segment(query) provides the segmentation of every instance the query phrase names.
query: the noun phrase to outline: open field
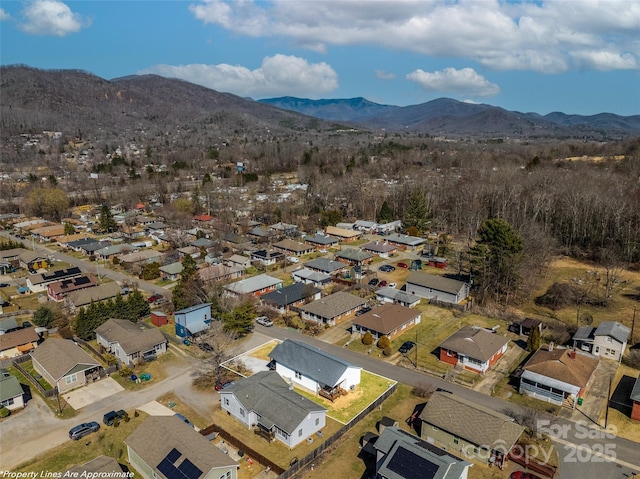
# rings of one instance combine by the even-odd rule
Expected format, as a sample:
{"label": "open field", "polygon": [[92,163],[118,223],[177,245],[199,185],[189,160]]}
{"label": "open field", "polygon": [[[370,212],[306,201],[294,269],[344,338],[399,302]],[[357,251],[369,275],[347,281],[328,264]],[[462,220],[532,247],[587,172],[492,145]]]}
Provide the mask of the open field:
{"label": "open field", "polygon": [[[623,437],[636,442],[640,442],[640,423],[631,419],[628,415],[609,406],[607,418],[607,411],[603,409],[602,413],[599,419],[599,424],[605,424],[605,416],[607,419],[607,427],[614,428],[616,435]],[[621,379],[626,376],[637,380],[640,371],[621,364],[617,370],[611,385],[612,397]]]}

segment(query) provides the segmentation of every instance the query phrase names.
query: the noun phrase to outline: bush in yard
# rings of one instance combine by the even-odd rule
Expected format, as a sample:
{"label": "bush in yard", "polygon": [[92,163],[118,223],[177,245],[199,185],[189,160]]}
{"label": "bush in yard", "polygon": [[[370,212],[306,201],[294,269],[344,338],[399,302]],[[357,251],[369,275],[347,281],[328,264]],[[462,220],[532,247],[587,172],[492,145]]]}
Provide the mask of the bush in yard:
{"label": "bush in yard", "polygon": [[415,385],[412,391],[413,395],[422,398],[429,398],[433,393],[436,389],[434,385],[424,382],[422,382]]}
{"label": "bush in yard", "polygon": [[393,353],[392,349],[389,347],[383,349],[383,355],[387,357],[392,355]]}
{"label": "bush in yard", "polygon": [[368,331],[363,335],[362,340],[362,342],[363,344],[368,346],[372,344],[373,344],[373,337],[370,331]]}
{"label": "bush in yard", "polygon": [[133,370],[131,368],[124,366],[119,372],[120,376],[125,377],[129,377],[133,374]]}
{"label": "bush in yard", "polygon": [[391,346],[389,338],[387,336],[383,336],[378,340],[377,347],[384,350],[391,347],[389,346]]}
{"label": "bush in yard", "polygon": [[4,407],[1,407],[0,410],[0,418],[4,418],[10,415],[11,413],[11,412],[8,408]]}

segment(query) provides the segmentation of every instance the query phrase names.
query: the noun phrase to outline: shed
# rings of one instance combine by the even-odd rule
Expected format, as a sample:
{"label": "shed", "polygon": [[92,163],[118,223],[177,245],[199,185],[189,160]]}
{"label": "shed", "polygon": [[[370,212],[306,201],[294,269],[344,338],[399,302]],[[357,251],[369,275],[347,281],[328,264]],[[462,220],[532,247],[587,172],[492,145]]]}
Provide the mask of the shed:
{"label": "shed", "polygon": [[169,324],[169,321],[166,313],[159,311],[152,311],[151,314],[151,318],[152,324],[159,327],[164,325]]}

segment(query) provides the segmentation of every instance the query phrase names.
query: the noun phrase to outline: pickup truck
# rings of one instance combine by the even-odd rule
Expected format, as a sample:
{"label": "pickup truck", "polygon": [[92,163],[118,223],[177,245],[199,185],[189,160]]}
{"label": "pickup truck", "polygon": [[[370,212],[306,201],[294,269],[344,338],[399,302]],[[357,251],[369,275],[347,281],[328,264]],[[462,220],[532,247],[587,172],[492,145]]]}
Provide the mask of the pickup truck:
{"label": "pickup truck", "polygon": [[123,410],[116,411],[111,411],[105,414],[103,418],[103,423],[108,426],[112,426],[116,420],[121,421],[128,417],[128,414]]}

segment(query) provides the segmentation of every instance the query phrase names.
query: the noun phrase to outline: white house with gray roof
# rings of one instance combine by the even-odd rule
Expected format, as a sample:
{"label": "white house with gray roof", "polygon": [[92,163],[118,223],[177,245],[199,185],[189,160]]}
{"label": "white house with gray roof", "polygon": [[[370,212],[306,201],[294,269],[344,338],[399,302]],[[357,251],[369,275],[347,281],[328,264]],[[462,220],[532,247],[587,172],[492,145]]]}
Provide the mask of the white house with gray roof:
{"label": "white house with gray roof", "polygon": [[334,276],[340,273],[345,272],[350,268],[342,262],[330,260],[326,258],[317,258],[312,260],[305,263],[304,267],[311,270]]}
{"label": "white house with gray roof", "polygon": [[11,375],[4,369],[0,369],[0,407],[5,407],[10,410],[14,410],[22,408],[25,406],[23,390],[21,385],[17,377]]}
{"label": "white house with gray roof", "polygon": [[330,325],[334,325],[341,320],[346,318],[354,314],[363,307],[367,303],[364,299],[346,292],[337,292],[308,304],[301,307],[300,312],[302,319],[324,323]]}
{"label": "white house with gray roof", "polygon": [[143,328],[139,325],[127,320],[111,318],[96,329],[96,338],[97,342],[118,359],[123,364],[131,367],[146,359],[166,352],[167,348],[167,340],[159,329],[153,328]]}
{"label": "white house with gray roof", "polygon": [[375,292],[377,300],[383,303],[394,303],[409,307],[415,307],[420,303],[421,299],[418,295],[408,293],[405,291],[389,287],[384,287],[376,290]]}
{"label": "white house with gray roof", "polygon": [[231,386],[220,391],[222,409],[226,411],[236,419],[268,440],[278,439],[290,448],[294,447],[322,429],[326,423],[326,409],[292,390],[289,385],[276,371],[262,371],[252,376],[240,379]]}
{"label": "white house with gray roof", "polygon": [[362,368],[325,352],[304,342],[287,339],[274,348],[269,355],[272,361],[270,367],[275,367],[275,371],[286,379],[307,390],[326,397],[338,390],[346,391],[354,389],[360,382]]}
{"label": "white house with gray roof", "polygon": [[395,244],[404,249],[410,251],[415,251],[421,249],[426,241],[426,239],[412,236],[404,234],[394,233],[385,236],[385,241]]}
{"label": "white house with gray roof", "polygon": [[282,288],[283,281],[265,274],[261,274],[259,275],[237,281],[224,286],[225,290],[229,293],[233,295],[239,296],[247,294],[248,295],[260,296],[269,292]]}
{"label": "white house with gray roof", "polygon": [[414,271],[408,277],[406,283],[406,292],[427,299],[434,299],[438,301],[455,304],[459,304],[469,296],[470,287],[467,283],[437,275],[433,275]]}
{"label": "white house with gray roof", "polygon": [[572,338],[573,342],[574,348],[579,349],[604,358],[620,361],[625,351],[631,330],[626,326],[618,322],[610,321],[601,323],[598,327],[580,327]]}
{"label": "white house with gray roof", "polygon": [[307,268],[303,268],[292,272],[292,277],[296,282],[300,282],[306,284],[311,284],[317,287],[322,288],[329,286],[332,282],[332,276],[328,274],[316,271]]}

